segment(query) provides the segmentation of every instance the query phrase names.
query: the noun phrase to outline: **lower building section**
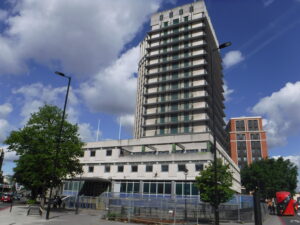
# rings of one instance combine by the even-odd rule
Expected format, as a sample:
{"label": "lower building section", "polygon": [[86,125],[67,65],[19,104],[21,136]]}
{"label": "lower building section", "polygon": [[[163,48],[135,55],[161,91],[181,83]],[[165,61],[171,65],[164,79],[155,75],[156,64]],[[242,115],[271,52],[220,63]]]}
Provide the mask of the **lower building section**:
{"label": "lower building section", "polygon": [[[201,171],[205,169],[213,159],[211,148],[213,141],[211,133],[205,133],[180,135],[173,136],[153,137],[147,137],[138,139],[116,140],[88,143],[84,147],[84,155],[80,160],[83,166],[84,173],[82,177],[87,178],[102,179],[106,182],[108,181],[112,183],[110,191],[120,193],[132,193],[160,195],[192,195],[197,194],[195,184],[195,177],[201,175]],[[227,154],[220,144],[217,143],[217,157],[221,159],[225,163],[230,165],[230,168],[233,173],[233,184],[232,189],[238,193],[241,193],[240,174],[240,170]]]}

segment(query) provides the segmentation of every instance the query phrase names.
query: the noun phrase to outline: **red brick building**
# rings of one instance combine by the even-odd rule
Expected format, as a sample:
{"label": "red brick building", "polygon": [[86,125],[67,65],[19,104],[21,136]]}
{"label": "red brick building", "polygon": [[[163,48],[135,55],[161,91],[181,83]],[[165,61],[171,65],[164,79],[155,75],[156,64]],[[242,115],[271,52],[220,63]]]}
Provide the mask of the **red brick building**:
{"label": "red brick building", "polygon": [[248,164],[248,165],[257,160],[268,157],[267,143],[266,138],[266,133],[263,129],[262,122],[262,117],[239,117],[237,118],[231,118],[228,123],[227,130],[229,133],[230,144],[229,149],[229,153],[234,162],[237,163],[240,168]]}

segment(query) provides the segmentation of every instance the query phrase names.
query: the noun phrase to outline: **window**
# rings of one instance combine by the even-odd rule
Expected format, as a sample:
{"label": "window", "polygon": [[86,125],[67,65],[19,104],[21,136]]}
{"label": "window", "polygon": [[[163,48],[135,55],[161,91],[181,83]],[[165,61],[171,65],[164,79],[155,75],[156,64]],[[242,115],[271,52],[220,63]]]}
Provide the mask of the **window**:
{"label": "window", "polygon": [[111,166],[107,165],[105,167],[105,173],[111,172],[110,171],[110,167]]}
{"label": "window", "polygon": [[185,164],[178,164],[178,172],[183,172],[187,169],[186,168]]}
{"label": "window", "polygon": [[251,136],[251,140],[259,140],[260,138],[260,137],[259,133],[254,133],[250,134]]}
{"label": "window", "polygon": [[169,170],[169,165],[161,165],[161,172],[168,172]]}
{"label": "window", "polygon": [[190,6],[189,11],[189,12],[193,12],[194,10],[193,6]]}
{"label": "window", "polygon": [[167,27],[168,26],[168,22],[166,22],[168,21],[164,22],[164,27]]}
{"label": "window", "polygon": [[107,150],[106,151],[106,156],[111,156],[112,155],[112,151],[113,150],[109,149]]}
{"label": "window", "polygon": [[189,133],[189,125],[184,125],[184,133]]}
{"label": "window", "polygon": [[92,150],[94,151],[90,151],[90,157],[95,157],[96,153],[96,151]]}
{"label": "window", "polygon": [[183,9],[180,9],[179,11],[179,15],[182,15],[183,13]]}
{"label": "window", "polygon": [[131,168],[131,172],[137,172],[138,170],[138,166],[136,165],[132,165]]}
{"label": "window", "polygon": [[237,134],[237,138],[236,136],[237,140],[245,140],[245,134]]}
{"label": "window", "polygon": [[178,24],[179,23],[179,19],[174,19],[173,22],[173,24]]}
{"label": "window", "polygon": [[236,122],[235,120],[236,126],[236,131],[245,131],[245,127],[244,120],[237,120]]}
{"label": "window", "polygon": [[178,127],[176,126],[171,126],[171,134],[177,134],[178,132]]}
{"label": "window", "polygon": [[118,168],[118,172],[123,172],[124,170],[124,166],[123,165],[119,165]]}
{"label": "window", "polygon": [[185,22],[189,21],[188,20],[188,16],[185,16],[184,19]]}
{"label": "window", "polygon": [[88,168],[88,172],[91,173],[95,172],[94,171],[94,166],[89,166]]}
{"label": "window", "polygon": [[203,169],[203,164],[195,164],[195,171],[202,171]]}
{"label": "window", "polygon": [[246,150],[246,142],[244,141],[238,141],[237,144],[237,150]]}
{"label": "window", "polygon": [[253,130],[258,130],[258,121],[256,120],[248,120],[248,130],[252,131]]}
{"label": "window", "polygon": [[163,19],[163,15],[159,15],[161,16],[159,17],[161,22]]}
{"label": "window", "polygon": [[169,14],[169,18],[172,18],[173,16],[173,12],[170,12]]}
{"label": "window", "polygon": [[164,127],[161,127],[160,130],[160,135],[161,135],[165,134],[165,130]]}
{"label": "window", "polygon": [[146,165],[146,172],[152,172],[153,170],[153,166],[151,165]]}

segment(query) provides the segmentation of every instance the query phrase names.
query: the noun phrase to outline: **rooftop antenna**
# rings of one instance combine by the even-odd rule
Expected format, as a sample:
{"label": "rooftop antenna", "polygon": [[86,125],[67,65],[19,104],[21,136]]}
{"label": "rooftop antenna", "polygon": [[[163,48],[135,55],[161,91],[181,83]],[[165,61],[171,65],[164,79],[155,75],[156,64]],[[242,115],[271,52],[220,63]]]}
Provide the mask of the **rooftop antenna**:
{"label": "rooftop antenna", "polygon": [[98,142],[99,133],[100,123],[100,118],[98,121],[98,125],[96,137],[96,142]]}
{"label": "rooftop antenna", "polygon": [[122,123],[122,117],[120,117],[120,121],[119,132],[119,141],[121,139],[121,135]]}

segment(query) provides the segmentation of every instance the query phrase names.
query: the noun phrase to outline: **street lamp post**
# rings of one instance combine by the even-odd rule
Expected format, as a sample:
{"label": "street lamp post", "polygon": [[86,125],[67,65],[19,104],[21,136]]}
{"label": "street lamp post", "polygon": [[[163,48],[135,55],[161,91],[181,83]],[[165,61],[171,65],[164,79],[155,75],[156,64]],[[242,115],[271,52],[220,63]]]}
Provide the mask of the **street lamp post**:
{"label": "street lamp post", "polygon": [[185,181],[184,188],[185,202],[185,222],[187,222],[187,200],[186,191],[187,181],[188,169],[186,168],[184,169]]}
{"label": "street lamp post", "polygon": [[[63,73],[59,72],[56,72],[54,73],[58,75],[64,77],[68,79],[68,83],[67,90],[65,98],[64,107],[61,122],[60,127],[59,134],[57,138],[57,142],[55,156],[54,160],[55,159],[54,163],[53,172],[52,182],[54,181],[53,178],[54,179],[57,166],[58,166],[57,163],[58,155],[60,148],[61,137],[62,133],[65,116],[65,114],[67,103],[69,91],[71,81],[71,77],[67,76]],[[47,221],[49,218],[50,211],[51,205],[51,201],[53,189],[53,183],[50,188],[50,192],[49,197],[47,210],[46,217]]]}
{"label": "street lamp post", "polygon": [[213,56],[216,51],[227,47],[231,46],[231,42],[226,42],[218,46],[218,48],[212,49],[209,44],[208,46],[210,50],[210,62],[211,84],[212,108],[212,119],[213,125],[212,123],[213,138],[213,142],[214,162],[214,188],[216,201],[214,213],[215,215],[215,225],[219,225],[219,199],[218,190],[217,185],[218,187],[217,170],[217,155],[216,140],[216,136],[215,117],[215,106],[214,87],[214,82],[215,82],[213,74]]}

